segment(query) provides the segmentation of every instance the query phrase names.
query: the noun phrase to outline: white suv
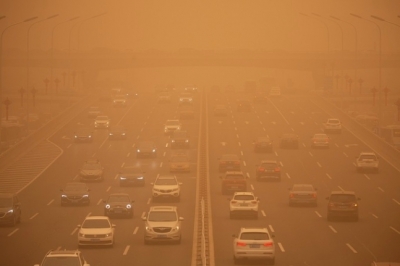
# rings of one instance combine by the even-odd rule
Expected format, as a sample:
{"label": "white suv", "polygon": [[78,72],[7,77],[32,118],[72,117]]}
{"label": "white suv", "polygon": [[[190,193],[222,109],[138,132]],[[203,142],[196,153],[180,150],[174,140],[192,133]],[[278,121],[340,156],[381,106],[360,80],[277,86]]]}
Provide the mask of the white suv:
{"label": "white suv", "polygon": [[274,236],[269,233],[267,228],[241,228],[238,235],[233,235],[234,238],[233,243],[234,263],[239,264],[243,260],[267,260],[270,264],[275,265],[275,244],[272,238]]}
{"label": "white suv", "polygon": [[41,264],[35,264],[35,266],[46,266],[60,265],[61,261],[63,266],[64,265],[88,266],[90,266],[91,265],[87,263],[82,254],[79,250],[50,250],[45,256]]}
{"label": "white suv", "polygon": [[110,120],[108,116],[97,116],[95,119],[94,124],[95,128],[109,128],[110,126]]}
{"label": "white suv", "polygon": [[107,245],[112,247],[114,244],[114,233],[115,225],[111,223],[110,219],[106,216],[87,216],[83,222],[82,225],[78,225],[79,230],[78,235],[78,246],[89,245]]}
{"label": "white suv", "polygon": [[165,124],[164,125],[164,133],[166,134],[170,134],[174,132],[174,131],[181,130],[181,122],[178,120],[167,120]]}
{"label": "white suv", "polygon": [[325,124],[324,122],[324,132],[326,133],[330,132],[334,132],[341,133],[342,127],[340,120],[335,118],[329,118]]}
{"label": "white suv", "polygon": [[177,207],[171,206],[154,206],[150,208],[147,217],[142,217],[142,220],[145,221],[145,227],[144,244],[148,244],[153,241],[171,241],[180,244],[181,242],[181,222],[184,218],[178,216]]}
{"label": "white suv", "polygon": [[255,218],[256,219],[258,218],[259,200],[253,193],[254,192],[235,192],[233,196],[230,200],[230,219],[231,219],[237,216],[250,216]]}
{"label": "white suv", "polygon": [[151,183],[153,187],[152,188],[152,195],[153,201],[160,198],[171,198],[177,200],[175,201],[180,201],[180,187],[182,183],[178,182],[178,181],[175,175],[159,175],[156,179],[154,183]]}
{"label": "white suv", "polygon": [[356,161],[356,168],[358,172],[360,172],[364,170],[370,170],[376,172],[380,171],[379,170],[379,160],[377,156],[374,152],[361,152],[357,158]]}

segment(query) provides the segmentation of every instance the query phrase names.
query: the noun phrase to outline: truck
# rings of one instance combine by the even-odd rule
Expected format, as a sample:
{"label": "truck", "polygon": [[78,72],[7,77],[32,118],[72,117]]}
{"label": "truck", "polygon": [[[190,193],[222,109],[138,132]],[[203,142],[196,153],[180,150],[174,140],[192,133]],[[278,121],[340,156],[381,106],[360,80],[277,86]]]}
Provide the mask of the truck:
{"label": "truck", "polygon": [[379,129],[379,133],[380,137],[384,139],[387,142],[392,145],[399,150],[400,150],[400,125],[387,125],[389,126],[382,127]]}

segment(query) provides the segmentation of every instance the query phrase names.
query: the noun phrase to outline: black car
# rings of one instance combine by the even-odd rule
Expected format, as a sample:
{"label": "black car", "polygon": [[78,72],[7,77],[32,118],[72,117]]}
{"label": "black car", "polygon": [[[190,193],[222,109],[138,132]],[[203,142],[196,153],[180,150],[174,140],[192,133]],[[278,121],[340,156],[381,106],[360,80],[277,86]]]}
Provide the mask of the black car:
{"label": "black car", "polygon": [[328,200],[327,215],[327,220],[330,221],[334,218],[344,217],[345,218],[350,218],[354,220],[354,221],[358,221],[359,216],[358,205],[358,201],[361,199],[357,197],[353,191],[332,191],[330,196],[326,198]]}
{"label": "black car", "polygon": [[130,199],[129,195],[125,193],[114,193],[109,195],[108,199],[103,201],[105,203],[104,208],[104,215],[107,216],[123,216],[127,217],[132,218],[134,214],[132,203],[134,203],[134,201]]}
{"label": "black car", "polygon": [[254,152],[270,152],[273,150],[273,146],[272,142],[269,137],[258,137],[254,143]]}
{"label": "black car", "polygon": [[137,158],[156,158],[157,156],[157,148],[154,142],[152,141],[140,141],[136,147]]}
{"label": "black car", "polygon": [[272,180],[281,181],[281,168],[279,163],[275,160],[264,160],[259,164],[261,165],[257,165],[255,176],[256,174],[256,177],[257,181],[266,180]]}
{"label": "black car", "polygon": [[91,128],[83,127],[82,128],[78,128],[74,133],[74,141],[77,142],[92,142],[93,140],[93,132]]}
{"label": "black car", "polygon": [[120,170],[118,177],[120,186],[130,186],[128,185],[136,186],[136,185],[140,186],[144,186],[145,184],[145,178],[144,173],[145,173],[140,167],[134,166],[126,166]]}
{"label": "black car", "polygon": [[89,205],[90,203],[90,196],[89,191],[90,191],[85,183],[75,182],[70,182],[72,183],[67,183],[64,189],[60,189],[61,193],[61,206],[70,205]]}
{"label": "black car", "polygon": [[298,149],[299,147],[299,139],[298,135],[291,133],[287,133],[289,134],[285,134],[280,138],[280,142],[279,147],[282,148],[287,148]]}
{"label": "black car", "polygon": [[109,138],[110,140],[121,139],[126,139],[127,137],[127,131],[125,127],[123,126],[113,126],[109,131]]}
{"label": "black car", "polygon": [[91,159],[86,161],[85,162],[81,168],[79,173],[81,182],[82,181],[102,181],[103,179],[103,175],[104,169],[99,160],[95,159]]}
{"label": "black car", "polygon": [[18,198],[16,194],[10,193],[0,193],[0,224],[4,224],[13,226],[17,223],[20,223],[21,219],[21,205]]}
{"label": "black car", "polygon": [[188,135],[187,131],[186,131],[176,130],[178,131],[174,131],[171,136],[171,148],[189,148],[190,146],[190,144]]}

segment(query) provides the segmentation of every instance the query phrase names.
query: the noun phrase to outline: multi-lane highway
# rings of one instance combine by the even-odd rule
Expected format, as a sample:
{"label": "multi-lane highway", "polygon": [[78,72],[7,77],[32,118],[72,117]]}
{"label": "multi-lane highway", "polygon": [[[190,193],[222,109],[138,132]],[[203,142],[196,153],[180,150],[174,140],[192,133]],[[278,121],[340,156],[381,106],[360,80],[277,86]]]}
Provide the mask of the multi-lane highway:
{"label": "multi-lane highway", "polygon": [[[252,96],[240,93],[214,93],[204,94],[203,100],[208,102],[206,110],[201,110],[201,92],[195,96],[194,110],[196,114],[194,119],[182,120],[183,128],[189,132],[191,139],[190,153],[192,164],[192,173],[177,174],[182,186],[181,202],[152,203],[150,182],[159,174],[169,173],[168,160],[171,153],[168,136],[164,136],[163,125],[166,120],[178,117],[178,94],[173,95],[171,103],[159,104],[155,94],[145,92],[137,99],[132,99],[125,108],[116,108],[108,103],[98,103],[104,114],[111,116],[111,124],[125,125],[130,133],[127,140],[107,140],[107,129],[95,129],[93,143],[74,143],[72,138],[74,130],[80,125],[90,125],[92,121],[85,110],[59,130],[48,140],[63,153],[36,180],[19,194],[23,211],[22,222],[16,227],[0,227],[1,260],[0,265],[32,265],[40,262],[49,249],[77,249],[77,227],[87,215],[103,215],[103,200],[109,194],[115,192],[127,192],[135,200],[134,207],[135,215],[133,219],[111,219],[116,226],[115,244],[113,248],[89,247],[81,250],[91,265],[191,265],[192,258],[197,170],[197,147],[201,111],[208,122],[208,150],[212,228],[215,265],[233,265],[232,234],[238,233],[240,227],[266,227],[275,234],[276,254],[276,265],[368,265],[373,261],[400,261],[400,182],[399,163],[393,165],[380,158],[380,173],[356,173],[354,163],[359,152],[371,150],[367,143],[359,139],[345,127],[341,134],[331,135],[330,149],[310,149],[311,135],[322,131],[322,124],[330,116],[306,97],[289,95],[270,99],[264,104],[253,104],[253,112],[237,112],[236,99],[247,98],[252,100]],[[241,158],[242,170],[248,177],[249,189],[260,198],[260,210],[259,219],[229,219],[229,196],[221,194],[218,166],[218,157],[226,153],[235,153]],[[178,245],[167,245],[163,244],[143,245],[144,223],[141,218],[150,207],[159,204],[177,206],[181,216],[185,219],[182,223],[182,243]],[[80,166],[88,158],[98,158],[105,167],[105,180],[100,183],[88,183],[91,193],[91,205],[79,207],[60,207],[60,190],[67,182],[76,181]],[[330,222],[326,220],[327,197],[332,190],[352,190],[359,198],[360,219],[357,223],[343,220]],[[288,188],[297,183],[311,183],[318,189],[318,207],[288,207]],[[146,187],[120,187],[116,177],[119,170],[125,164],[141,165],[146,171]],[[282,164],[282,182],[257,182],[255,178],[255,166],[263,159],[276,159]],[[134,146],[141,140],[154,140],[158,147],[158,156],[154,159],[136,159]],[[278,145],[280,135],[293,132],[300,136],[300,148],[296,150],[279,149]],[[258,136],[269,136],[274,142],[274,150],[270,153],[253,153],[253,142]],[[212,110],[216,104],[225,104],[229,111],[227,117],[214,117]]]}

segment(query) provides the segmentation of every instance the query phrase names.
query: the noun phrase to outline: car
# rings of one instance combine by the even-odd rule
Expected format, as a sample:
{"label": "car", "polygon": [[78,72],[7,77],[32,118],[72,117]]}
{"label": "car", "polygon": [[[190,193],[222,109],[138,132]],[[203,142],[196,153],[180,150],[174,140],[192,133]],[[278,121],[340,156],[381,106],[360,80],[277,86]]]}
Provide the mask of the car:
{"label": "car", "polygon": [[287,148],[298,149],[299,147],[299,139],[298,135],[291,133],[286,133],[281,136],[279,146],[282,149]]}
{"label": "car", "polygon": [[280,97],[281,95],[281,91],[280,87],[274,86],[275,87],[271,87],[269,91],[269,96],[272,97]]}
{"label": "car", "polygon": [[181,222],[185,219],[179,216],[177,207],[173,206],[152,206],[148,212],[147,216],[143,216],[142,219],[145,223],[144,244],[149,244],[152,242],[172,242],[180,245],[182,237],[181,234],[182,229]]}
{"label": "car", "polygon": [[289,206],[293,206],[299,204],[309,204],[313,206],[317,206],[317,193],[316,188],[312,187],[314,186],[310,184],[295,184],[290,188],[289,189]]}
{"label": "car", "polygon": [[173,153],[170,158],[170,171],[171,173],[180,172],[190,172],[190,159],[188,154],[184,152],[176,152],[178,153]]}
{"label": "car", "polygon": [[182,126],[180,121],[175,119],[176,120],[172,119],[174,120],[167,120],[165,124],[164,125],[164,133],[167,134],[167,135],[172,133],[177,130],[181,130],[181,126]]}
{"label": "car", "polygon": [[333,132],[341,133],[342,129],[341,121],[339,119],[335,118],[329,118],[326,123],[323,124],[324,128],[324,133],[331,133],[329,132],[335,133]]}
{"label": "car", "polygon": [[325,198],[328,200],[327,213],[327,220],[330,221],[334,218],[341,217],[350,218],[354,220],[354,221],[358,221],[359,217],[358,202],[361,198],[356,197],[355,192],[351,191],[346,191],[340,190],[342,191],[332,191],[329,197]]}
{"label": "car", "polygon": [[192,105],[193,103],[193,97],[191,93],[182,93],[179,98],[179,105]]}
{"label": "car", "polygon": [[219,167],[219,172],[234,171],[240,171],[241,169],[241,162],[239,158],[236,154],[223,154],[219,159],[219,164],[218,169]]}
{"label": "car", "polygon": [[118,107],[122,107],[126,106],[127,97],[126,94],[116,94],[118,95],[114,96],[113,101],[113,106]]}
{"label": "car", "polygon": [[79,172],[80,180],[83,181],[102,181],[104,177],[103,178],[104,169],[102,165],[98,159],[90,159],[86,161],[85,162],[80,169],[80,174]]}
{"label": "car", "polygon": [[90,194],[89,192],[90,190],[85,183],[77,182],[71,182],[66,184],[64,189],[60,189],[61,193],[61,206],[70,205],[89,205],[90,203]]}
{"label": "car", "polygon": [[108,134],[108,138],[111,140],[122,139],[127,139],[127,131],[125,127],[120,125],[116,125],[111,127]]}
{"label": "car", "polygon": [[42,264],[35,264],[35,266],[45,266],[64,265],[85,266],[90,266],[90,265],[85,259],[81,251],[77,250],[51,250],[46,253],[46,254],[41,263]]}
{"label": "car", "polygon": [[93,131],[91,128],[85,127],[79,127],[74,133],[74,142],[78,142],[76,143],[83,142],[92,142],[93,140]]}
{"label": "car", "polygon": [[155,201],[159,199],[172,199],[178,202],[180,201],[180,187],[182,183],[178,181],[175,175],[158,175],[153,183],[150,184],[154,187],[152,187],[152,197],[153,201]]}
{"label": "car", "polygon": [[84,246],[103,245],[113,247],[114,243],[114,237],[115,225],[111,223],[110,219],[106,216],[87,216],[84,220],[81,225],[78,225],[79,230],[78,231],[78,246],[80,247]]}
{"label": "car", "polygon": [[375,173],[379,172],[379,159],[377,155],[373,152],[361,152],[357,158],[356,156],[356,161],[355,163],[357,172],[370,171],[377,172]]}
{"label": "car", "polygon": [[227,194],[230,192],[245,192],[247,189],[247,178],[242,171],[227,171],[225,174],[220,176],[221,181],[222,179],[221,186],[221,193],[223,194]]}
{"label": "car", "polygon": [[141,141],[137,144],[136,149],[137,158],[156,158],[157,156],[157,149],[156,144],[152,141]]}
{"label": "car", "polygon": [[272,152],[273,148],[273,144],[272,140],[268,137],[258,137],[254,142],[254,152]]}
{"label": "car", "polygon": [[138,185],[139,186],[145,186],[146,179],[144,173],[145,175],[145,171],[144,171],[138,166],[133,166],[125,165],[118,174],[119,184],[122,188],[122,186],[128,186],[130,185],[134,186]]}
{"label": "car", "polygon": [[256,166],[256,173],[255,173],[257,182],[258,181],[267,180],[272,180],[281,181],[281,167],[277,160],[262,160],[260,164]]}
{"label": "car", "polygon": [[324,133],[317,133],[313,135],[311,142],[311,147],[314,148],[325,148],[329,149],[330,144],[330,140],[329,136]]}
{"label": "car", "polygon": [[110,194],[106,200],[103,200],[104,204],[104,216],[109,216],[107,217],[116,216],[124,216],[129,218],[133,218],[134,214],[133,206],[132,205],[134,202],[127,193],[112,193],[114,194]]}
{"label": "car", "polygon": [[221,104],[219,104],[215,106],[213,112],[214,116],[220,117],[218,116],[224,117],[228,115],[228,110],[226,106]]}
{"label": "car", "polygon": [[179,119],[193,119],[194,117],[194,110],[192,106],[181,106],[178,111],[179,115]]}
{"label": "car", "polygon": [[187,131],[181,130],[176,130],[171,133],[170,142],[171,147],[172,149],[181,148],[188,148],[190,147],[190,143],[189,138]]}
{"label": "car", "polygon": [[195,85],[187,85],[184,87],[184,91],[190,93],[194,93],[198,92],[198,87]]}
{"label": "car", "polygon": [[232,219],[239,216],[242,217],[242,216],[247,217],[252,217],[256,219],[258,218],[259,200],[259,198],[255,196],[253,192],[234,192],[233,196],[230,200],[230,219]]}
{"label": "car", "polygon": [[252,106],[249,100],[238,100],[237,103],[237,111],[242,112],[251,112],[252,110]]}
{"label": "car", "polygon": [[0,224],[14,226],[18,223],[20,223],[22,214],[21,204],[17,195],[13,193],[0,193]]}
{"label": "car", "polygon": [[94,125],[95,128],[109,128],[110,126],[110,118],[108,116],[100,115],[102,116],[98,116],[95,118]]}
{"label": "car", "polygon": [[100,108],[96,106],[93,106],[89,108],[88,113],[88,117],[90,118],[94,118],[100,115],[101,114],[101,110]]}
{"label": "car", "polygon": [[171,101],[171,97],[169,93],[167,92],[163,92],[159,94],[158,97],[158,101],[156,102],[161,103],[170,103]]}
{"label": "car", "polygon": [[275,263],[275,244],[273,239],[274,235],[270,234],[267,228],[251,227],[247,227],[242,229],[241,227],[238,235],[233,235],[234,238],[233,243],[233,257],[235,265],[239,264],[243,261],[256,260],[263,260],[268,262],[269,264],[274,265]]}

